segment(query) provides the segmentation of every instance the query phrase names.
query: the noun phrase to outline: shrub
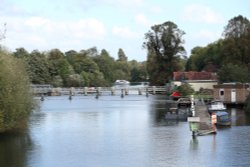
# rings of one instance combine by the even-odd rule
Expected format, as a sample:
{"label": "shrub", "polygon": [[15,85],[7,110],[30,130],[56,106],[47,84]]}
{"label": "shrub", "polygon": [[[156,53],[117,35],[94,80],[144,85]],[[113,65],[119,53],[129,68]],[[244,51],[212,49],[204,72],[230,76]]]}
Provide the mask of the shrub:
{"label": "shrub", "polygon": [[30,90],[30,84],[24,67],[22,63],[11,55],[5,51],[0,50],[0,132],[2,132],[20,128],[21,127],[25,126],[29,115],[32,110],[33,104],[32,96]]}

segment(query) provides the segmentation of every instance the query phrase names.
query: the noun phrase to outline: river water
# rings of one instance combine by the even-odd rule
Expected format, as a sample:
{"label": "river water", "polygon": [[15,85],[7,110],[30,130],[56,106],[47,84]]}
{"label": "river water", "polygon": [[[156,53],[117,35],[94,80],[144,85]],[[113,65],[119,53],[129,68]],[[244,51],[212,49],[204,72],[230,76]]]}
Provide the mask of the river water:
{"label": "river water", "polygon": [[207,167],[250,166],[250,124],[249,117],[240,109],[229,109],[233,119],[233,125],[228,128],[223,128],[218,130],[216,135],[199,136],[193,139],[187,122],[167,121],[165,118],[166,104],[164,96],[150,96],[128,95],[123,98],[116,96],[100,96],[98,100],[93,96],[75,96],[70,101],[67,96],[47,97],[41,102],[37,100],[40,105],[31,116],[28,130],[13,134],[0,134],[0,166],[3,167],[173,167],[177,166],[184,167]]}

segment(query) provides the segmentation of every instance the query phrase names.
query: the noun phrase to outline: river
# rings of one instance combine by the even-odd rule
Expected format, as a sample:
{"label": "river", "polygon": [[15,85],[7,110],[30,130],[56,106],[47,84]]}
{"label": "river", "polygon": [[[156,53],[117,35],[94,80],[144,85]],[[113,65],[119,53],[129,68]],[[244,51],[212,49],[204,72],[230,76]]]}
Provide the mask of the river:
{"label": "river", "polygon": [[165,96],[150,96],[128,95],[123,98],[116,96],[100,96],[98,100],[93,96],[75,96],[70,101],[67,96],[49,97],[45,97],[44,101],[37,100],[40,106],[32,113],[29,123],[29,128],[23,132],[0,135],[0,166],[3,167],[176,167],[174,166],[183,167],[207,167],[250,166],[250,123],[249,118],[242,109],[231,108],[230,111],[232,118],[232,126],[228,128],[222,128],[218,130],[216,135],[199,136],[193,139],[187,122],[167,121],[164,116],[166,109]]}

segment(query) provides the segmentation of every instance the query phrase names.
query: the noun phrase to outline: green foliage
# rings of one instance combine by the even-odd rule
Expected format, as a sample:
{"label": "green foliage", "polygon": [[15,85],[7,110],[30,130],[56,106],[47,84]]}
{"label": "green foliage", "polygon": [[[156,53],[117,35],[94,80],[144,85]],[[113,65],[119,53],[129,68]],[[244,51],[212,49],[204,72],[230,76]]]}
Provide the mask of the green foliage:
{"label": "green foliage", "polygon": [[237,82],[246,83],[250,81],[249,74],[247,66],[241,65],[243,66],[240,66],[236,64],[228,64],[224,66],[219,70],[218,74],[219,76],[219,80],[221,83],[226,82]]}
{"label": "green foliage", "polygon": [[30,84],[24,67],[20,60],[15,59],[14,57],[5,51],[0,50],[0,132],[6,131],[18,128],[25,126],[25,124],[32,109],[33,105],[32,96],[30,93]]}
{"label": "green foliage", "polygon": [[229,20],[228,24],[226,25],[223,33],[224,39],[221,39],[204,47],[197,47],[193,48],[191,55],[187,62],[186,67],[186,71],[203,71],[218,72],[220,82],[250,82],[249,74],[250,66],[250,55],[249,57],[250,51],[250,23],[248,19],[240,15]]}
{"label": "green foliage", "polygon": [[47,60],[47,59],[44,54],[39,52],[40,51],[34,50],[29,56],[24,58],[24,62],[26,63],[26,68],[30,78],[31,82],[35,84],[43,84],[48,83],[51,81],[51,77],[49,69],[49,64]]}
{"label": "green foliage", "polygon": [[172,73],[181,69],[179,61],[181,56],[184,56],[185,50],[182,45],[184,42],[182,37],[185,33],[177,27],[177,25],[172,22],[165,22],[165,23],[153,26],[149,32],[145,34],[145,40],[143,47],[148,50],[148,54],[147,63],[150,80],[154,85],[163,85],[172,79]]}
{"label": "green foliage", "polygon": [[128,58],[127,57],[124,52],[121,48],[119,48],[118,53],[118,61],[127,61]]}
{"label": "green foliage", "polygon": [[183,84],[177,87],[177,91],[182,95],[180,96],[188,96],[194,93],[194,89],[192,88],[190,84],[184,83],[186,84]]}

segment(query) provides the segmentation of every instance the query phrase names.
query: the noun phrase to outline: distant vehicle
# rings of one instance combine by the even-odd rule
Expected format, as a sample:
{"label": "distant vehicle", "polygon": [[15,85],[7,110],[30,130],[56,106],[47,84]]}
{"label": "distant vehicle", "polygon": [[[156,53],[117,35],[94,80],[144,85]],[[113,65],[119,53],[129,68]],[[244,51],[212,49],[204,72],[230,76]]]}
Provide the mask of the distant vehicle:
{"label": "distant vehicle", "polygon": [[226,109],[226,108],[222,101],[216,100],[215,101],[211,101],[208,105],[208,111],[211,115],[212,112],[221,111],[225,111]]}

